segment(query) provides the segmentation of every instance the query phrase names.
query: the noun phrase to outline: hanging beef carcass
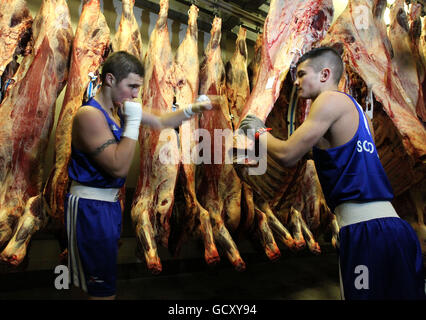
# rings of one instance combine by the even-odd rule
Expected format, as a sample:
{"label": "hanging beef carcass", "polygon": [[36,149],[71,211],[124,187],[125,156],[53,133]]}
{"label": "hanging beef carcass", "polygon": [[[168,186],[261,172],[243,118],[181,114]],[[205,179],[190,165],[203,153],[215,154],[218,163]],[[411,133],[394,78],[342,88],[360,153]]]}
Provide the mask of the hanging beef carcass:
{"label": "hanging beef carcass", "polygon": [[[239,33],[236,42],[236,47],[233,55],[225,66],[226,74],[226,83],[228,103],[231,114],[233,127],[236,128],[240,121],[241,114],[250,94],[247,61],[246,30],[240,27]],[[252,188],[246,183],[242,182],[241,206],[243,217],[240,228],[248,232],[252,238],[258,238],[268,257],[273,260],[280,256],[279,251],[267,222],[269,220],[277,221],[272,212],[265,201],[259,197],[254,197]],[[252,66],[258,70],[260,59],[260,54],[261,42],[257,40],[254,59],[256,59],[256,52],[258,61],[254,60]]]}
{"label": "hanging beef carcass", "polygon": [[[243,112],[241,119],[247,114],[253,114],[265,121],[273,108],[279,95],[283,83],[291,66],[296,63],[301,54],[309,50],[313,44],[323,38],[331,23],[333,12],[332,1],[272,1],[263,32],[262,55],[257,81]],[[259,205],[266,210],[261,210],[259,206],[256,211],[259,223],[263,223],[259,228],[260,232],[266,232],[260,238],[269,240],[264,245],[266,253],[270,258],[276,258],[280,253],[269,230],[274,230],[276,236],[291,249],[295,244],[290,234],[280,221],[271,213],[281,200],[286,197],[288,189],[299,175],[303,166],[302,161],[292,168],[283,168],[271,158],[267,156],[267,169],[265,175],[251,175],[248,167],[243,164],[237,164],[238,171],[241,177],[251,186],[263,203]],[[272,116],[270,120],[276,123],[275,129],[272,133],[279,136],[284,127]],[[235,140],[237,148],[247,143],[238,135]],[[283,105],[281,110],[276,110],[276,115],[281,118],[285,117]],[[269,222],[270,228],[264,224]],[[247,147],[251,147],[250,142]]]}
{"label": "hanging beef carcass", "polygon": [[[421,40],[422,28],[422,20],[421,16],[422,12],[422,5],[417,2],[413,2],[410,6],[408,17],[410,44],[413,54],[416,65],[419,78],[420,86],[425,83],[424,82],[426,74],[426,61],[423,61],[422,56]],[[424,87],[420,90],[419,95],[422,94],[422,97],[419,96],[419,99],[424,99]]]}
{"label": "hanging beef carcass", "polygon": [[[235,43],[235,50],[231,58],[225,65],[226,77],[226,92],[233,128],[236,128],[240,121],[240,116],[247,100],[250,94],[250,85],[247,62],[248,56],[246,41],[246,29],[241,26]],[[245,215],[241,222],[243,224],[242,228],[246,230],[252,226],[254,219],[254,211],[253,192],[248,184],[244,183],[242,185],[242,208]],[[255,50],[255,56],[252,62],[252,67],[256,69],[260,60],[260,42],[257,40]],[[259,58],[259,61],[256,61],[256,53]]]}
{"label": "hanging beef carcass", "polygon": [[[407,80],[399,78],[392,62],[393,50],[389,50],[382,31],[384,24],[382,15],[387,1],[381,1],[352,0],[333,26],[322,44],[333,46],[342,53],[342,57],[346,66],[346,74],[343,89],[354,96],[362,106],[368,105],[374,108],[372,115],[375,135],[375,141],[380,158],[393,188],[396,198],[394,202],[398,213],[402,210],[398,208],[399,196],[406,197],[407,192],[415,195],[424,190],[425,162],[426,150],[426,131],[423,123],[419,120],[415,105],[404,90],[403,83]],[[419,227],[415,230],[424,230],[418,234],[421,242],[425,240],[424,210],[417,210]],[[415,207],[424,208],[425,200],[417,196],[413,196]],[[364,15],[362,21],[357,14],[361,11]],[[416,215],[417,211],[413,210],[412,215]],[[396,45],[396,55],[399,49]],[[399,14],[399,21],[403,16]]]}
{"label": "hanging beef carcass", "polygon": [[231,58],[227,63],[225,67],[226,73],[226,93],[228,100],[228,104],[231,116],[233,127],[236,127],[239,123],[241,114],[247,99],[250,94],[250,89],[247,68],[247,55],[248,55],[246,43],[246,28],[240,27],[236,42],[236,48]]}
{"label": "hanging beef carcass", "polygon": [[232,161],[227,161],[228,150],[232,149],[232,140],[233,130],[226,95],[225,70],[222,60],[220,44],[221,36],[221,18],[215,17],[212,26],[210,40],[205,50],[203,61],[200,67],[200,83],[199,94],[216,95],[222,97],[219,110],[206,111],[200,117],[200,126],[203,130],[201,146],[203,155],[202,173],[200,174],[197,195],[202,205],[208,210],[212,223],[214,237],[216,241],[224,251],[236,270],[245,270],[245,265],[227,228],[237,228],[240,218],[241,184],[232,165]]}
{"label": "hanging beef carcass", "polygon": [[248,66],[248,73],[250,84],[250,90],[254,90],[253,89],[256,83],[259,72],[260,63],[262,51],[262,47],[263,37],[262,33],[259,33],[256,40],[254,47],[254,55],[249,65]]}
{"label": "hanging beef carcass", "polygon": [[338,247],[338,238],[339,228],[337,222],[336,216],[332,214],[327,204],[324,196],[313,160],[308,160],[306,163],[305,173],[301,182],[301,192],[303,196],[303,200],[304,208],[302,209],[303,221],[306,221],[307,230],[305,230],[306,237],[308,238],[308,247],[313,251],[318,250],[319,246],[309,234],[309,230],[315,235],[319,235],[320,232],[327,231],[331,233],[331,242],[334,247]]}
{"label": "hanging beef carcass", "polygon": [[[250,94],[250,85],[248,73],[248,68],[247,64],[248,54],[246,42],[246,29],[241,26],[235,43],[235,50],[231,58],[225,65],[226,79],[226,92],[233,128],[236,128],[240,121],[240,116],[247,100]],[[241,206],[245,208],[245,216],[243,221],[240,222],[244,224],[243,228],[246,229],[252,225],[254,218],[254,212],[253,193],[249,185],[243,183],[242,188],[242,201],[246,203]],[[252,67],[256,68],[256,64],[254,61]],[[259,51],[259,47],[255,50]]]}
{"label": "hanging beef carcass", "polygon": [[417,65],[417,52],[413,51],[413,43],[415,39],[412,38],[410,32],[410,28],[407,15],[404,8],[405,0],[396,0],[390,10],[391,23],[388,29],[388,36],[392,46],[393,52],[392,62],[395,75],[400,80],[402,88],[406,93],[407,97],[407,101],[417,108],[415,108],[417,115],[424,121],[426,121],[426,110],[424,104],[419,71],[423,74],[423,70],[418,70]]}
{"label": "hanging beef carcass", "polygon": [[[142,59],[142,40],[138,24],[133,12],[134,4],[135,0],[122,0],[122,12],[119,26],[117,31],[112,42],[112,47],[113,51],[125,51],[130,53],[134,55],[140,59]],[[121,189],[119,198],[121,203],[122,213],[124,216],[125,201],[126,197],[126,183]]]}
{"label": "hanging beef carcass", "polygon": [[2,75],[9,63],[13,60],[14,56],[24,51],[31,36],[31,28],[33,21],[25,0],[2,0],[0,3],[0,76]]}
{"label": "hanging beef carcass", "polygon": [[19,66],[18,59],[20,55],[26,55],[30,52],[31,48],[27,45],[31,37],[31,27],[33,20],[24,0],[7,0],[0,2],[0,103],[4,98],[8,88],[10,88],[16,80],[14,76]]}
{"label": "hanging beef carcass", "polygon": [[[411,41],[410,42],[415,61],[416,63],[419,80],[420,89],[419,92],[419,99],[418,104],[416,110],[421,109],[421,105],[423,102],[423,114],[426,113],[425,99],[426,95],[426,41],[425,43],[426,37],[426,28],[425,24],[426,22],[425,17],[421,17],[423,5],[419,3],[415,2],[410,5],[409,20],[409,24],[410,28],[409,33]],[[422,121],[425,121],[424,117]]]}
{"label": "hanging beef carcass", "polygon": [[[91,80],[97,76],[98,69],[109,49],[109,30],[104,17],[100,10],[100,0],[89,0],[84,2],[72,47],[70,67],[66,90],[56,129],[55,142],[55,152],[53,166],[48,179],[41,194],[32,197],[26,202],[25,215],[31,219],[48,214],[51,218],[49,226],[54,233],[58,232],[60,234],[63,227],[64,209],[64,201],[69,182],[67,169],[71,150],[71,133],[73,116],[84,100],[88,86],[96,87],[97,79],[91,84]],[[27,241],[36,230],[26,227]],[[60,238],[61,246],[65,247],[64,241]],[[16,259],[20,259],[24,256],[20,254]],[[14,244],[15,248],[19,244]],[[20,250],[25,250],[24,246]]]}
{"label": "hanging beef carcass", "polygon": [[[182,188],[185,204],[182,209],[177,211],[176,215],[182,216],[179,222],[175,227],[174,233],[169,248],[174,248],[175,254],[179,252],[182,244],[186,237],[193,235],[202,239],[205,249],[204,257],[207,264],[215,264],[219,259],[219,255],[214,240],[210,217],[209,213],[199,202],[196,195],[195,183],[196,173],[196,160],[192,158],[194,149],[196,146],[195,134],[199,127],[198,123],[199,119],[197,115],[182,123],[179,132],[180,147],[181,153],[181,164],[179,176],[179,181]],[[175,58],[176,94],[176,105],[180,108],[185,108],[188,104],[193,103],[198,94],[199,84],[198,32],[197,23],[198,9],[194,4],[189,9],[188,25],[186,34],[184,39],[177,50]]]}
{"label": "hanging beef carcass", "polygon": [[[326,215],[330,214],[323,195],[317,184],[318,180],[315,169],[310,161],[306,162],[304,158],[301,160],[299,170],[294,171],[293,179],[278,203],[271,208],[269,206],[268,211],[273,211],[279,219],[270,219],[271,226],[274,225],[276,236],[292,250],[300,250],[306,247],[306,242],[310,251],[315,254],[320,253],[320,248],[313,236],[312,230],[318,229],[317,221],[321,220],[321,215]],[[290,74],[288,74],[283,84],[280,95],[275,103],[273,108],[266,121],[266,126],[272,128],[273,135],[282,140],[286,140],[300,124],[304,121],[309,104],[305,101],[299,101],[293,85]]]}
{"label": "hanging beef carcass", "polygon": [[[177,135],[174,129],[153,130],[142,125],[139,140],[141,150],[140,165],[140,173],[132,205],[131,215],[137,236],[138,246],[137,256],[141,256],[143,250],[148,269],[154,273],[159,273],[163,269],[157,251],[156,240],[160,241],[163,246],[167,247],[170,230],[170,216],[172,212],[174,201],[174,193],[180,162],[180,154]],[[142,96],[143,108],[149,112],[159,114],[171,111],[173,102],[175,82],[173,78],[173,60],[167,23],[168,9],[168,0],[161,0],[159,16],[155,26],[151,34],[145,59],[145,75]]]}
{"label": "hanging beef carcass", "polygon": [[130,53],[141,59],[142,57],[142,40],[141,35],[139,30],[139,26],[134,15],[133,11],[135,0],[122,0],[122,13],[119,26],[114,38],[112,44],[113,51],[118,51],[122,50]]}
{"label": "hanging beef carcass", "polygon": [[284,80],[290,68],[305,51],[309,51],[313,43],[322,39],[330,26],[333,14],[333,7],[331,1],[296,1],[272,0],[263,31],[263,38],[261,64],[258,79],[252,94],[244,109],[242,119],[247,114],[254,114],[264,120],[270,112],[279,94],[283,80]]}
{"label": "hanging beef carcass", "polygon": [[[408,192],[396,198],[393,202],[399,215],[408,221],[416,232],[420,241],[421,248],[423,255],[423,261],[426,268],[426,226],[425,222],[426,214],[426,195],[424,191],[426,187],[426,183],[424,179],[419,184],[412,186]],[[424,104],[424,99],[426,92],[426,60],[424,59],[423,50],[426,49],[424,40],[425,36],[424,32],[426,29],[424,25],[425,19],[420,17],[422,12],[422,4],[415,2],[410,4],[409,15],[409,27],[410,43],[417,69],[420,84],[419,99],[419,104],[421,98]],[[422,46],[422,24],[423,26],[423,49]]]}
{"label": "hanging beef carcass", "polygon": [[43,227],[47,217],[40,209],[38,204],[33,204],[25,208],[28,199],[40,193],[42,185],[43,169],[43,162],[54,118],[55,100],[65,84],[68,73],[69,53],[71,48],[72,30],[69,10],[65,0],[44,0],[34,21],[33,26],[32,53],[24,58],[16,75],[16,83],[8,92],[0,108],[1,121],[0,156],[0,247],[11,239],[1,255],[1,259],[16,265],[20,263],[26,254],[26,248],[33,233]]}
{"label": "hanging beef carcass", "polygon": [[333,246],[337,247],[339,230],[336,218],[331,212],[327,205],[322,191],[313,160],[309,160],[304,163],[304,166],[290,188],[286,195],[279,204],[274,208],[275,214],[279,217],[283,224],[289,228],[294,239],[296,249],[303,249],[306,245],[312,253],[319,254],[322,250],[314,238],[322,233],[331,234],[331,241]]}
{"label": "hanging beef carcass", "polygon": [[80,17],[75,36],[71,58],[70,74],[61,111],[59,116],[55,139],[55,153],[53,167],[44,189],[43,194],[47,202],[50,213],[55,218],[63,219],[64,213],[64,201],[68,186],[69,181],[68,174],[68,165],[71,153],[71,131],[73,118],[78,108],[81,106],[87,95],[91,96],[94,93],[88,93],[88,88],[92,90],[96,88],[99,78],[99,67],[106,57],[109,51],[110,39],[110,32],[106,22],[105,18],[100,9],[100,0],[86,0],[83,4],[83,8]]}
{"label": "hanging beef carcass", "polygon": [[[333,12],[332,2],[327,0],[323,1],[276,1],[271,2],[270,9],[264,27],[261,64],[258,79],[243,112],[241,119],[247,114],[253,114],[265,121],[279,95],[282,84],[290,68],[297,60],[302,52],[308,51],[314,42],[322,39],[330,24]],[[257,192],[270,202],[274,202],[281,197],[283,186],[285,190],[294,174],[295,168],[283,169],[268,157],[268,170],[274,170],[282,175],[267,178],[269,174],[260,176],[250,176],[244,168],[239,168],[241,174],[251,185]],[[244,146],[245,142],[239,139],[244,137],[238,135],[236,141],[237,147]]]}

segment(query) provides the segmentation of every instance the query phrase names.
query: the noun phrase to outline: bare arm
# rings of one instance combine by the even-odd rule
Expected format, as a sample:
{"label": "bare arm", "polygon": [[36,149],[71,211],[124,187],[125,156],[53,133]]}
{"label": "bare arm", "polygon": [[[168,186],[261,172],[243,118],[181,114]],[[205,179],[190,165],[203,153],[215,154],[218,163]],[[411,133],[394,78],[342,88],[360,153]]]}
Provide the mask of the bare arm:
{"label": "bare arm", "polygon": [[[169,112],[160,116],[156,116],[156,115],[145,112],[143,114],[141,123],[152,127],[156,129],[171,128],[175,128],[181,125],[182,122],[189,119],[185,113],[183,108],[179,110],[174,112]],[[220,101],[220,97],[214,97],[210,96],[210,102],[205,101],[192,103],[192,111],[194,114],[204,112],[202,111],[208,110],[217,105]]]}
{"label": "bare arm", "polygon": [[338,108],[335,107],[338,102],[333,94],[323,93],[315,100],[311,107],[309,114],[307,118],[300,127],[296,129],[294,133],[290,136],[288,140],[281,140],[274,137],[268,133],[260,136],[260,143],[267,143],[267,151],[269,155],[277,160],[283,165],[289,167],[294,166],[319,140],[327,131],[340,115]]}
{"label": "bare arm", "polygon": [[85,107],[79,109],[73,121],[72,142],[77,149],[90,155],[95,162],[103,169],[113,177],[125,177],[127,174],[132,162],[136,145],[136,141],[127,137],[122,137],[120,142],[117,142],[109,128],[106,120],[101,111],[91,107]]}
{"label": "bare arm", "polygon": [[183,111],[184,110],[180,110],[175,112],[170,112],[160,116],[155,115],[144,111],[143,114],[141,123],[149,126],[155,129],[172,128],[178,127],[184,120],[188,120]]}

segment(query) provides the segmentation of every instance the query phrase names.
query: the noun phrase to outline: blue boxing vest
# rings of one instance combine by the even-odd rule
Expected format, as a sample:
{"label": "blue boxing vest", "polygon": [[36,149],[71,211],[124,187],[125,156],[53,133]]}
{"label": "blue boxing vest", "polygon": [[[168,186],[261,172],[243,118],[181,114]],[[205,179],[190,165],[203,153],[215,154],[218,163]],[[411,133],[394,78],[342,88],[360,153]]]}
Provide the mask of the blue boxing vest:
{"label": "blue boxing vest", "polygon": [[345,93],[353,102],[358,111],[359,117],[359,123],[357,131],[351,140],[340,146],[324,150],[314,147],[313,150],[313,156],[317,172],[326,201],[332,211],[340,204],[347,201],[364,202],[389,200],[393,200],[393,192],[385,172],[381,163],[373,140],[370,132],[367,120],[362,109],[353,97]]}
{"label": "blue boxing vest", "polygon": [[[125,182],[125,178],[116,178],[111,176],[92,160],[90,156],[72,146],[72,150],[71,157],[68,169],[69,178],[83,185],[100,188],[121,188]],[[123,120],[120,114],[119,114],[121,121],[121,128],[111,119],[107,113],[93,97],[85,103],[82,107],[88,105],[94,107],[102,111],[115,138],[118,143],[121,138],[123,124]]]}

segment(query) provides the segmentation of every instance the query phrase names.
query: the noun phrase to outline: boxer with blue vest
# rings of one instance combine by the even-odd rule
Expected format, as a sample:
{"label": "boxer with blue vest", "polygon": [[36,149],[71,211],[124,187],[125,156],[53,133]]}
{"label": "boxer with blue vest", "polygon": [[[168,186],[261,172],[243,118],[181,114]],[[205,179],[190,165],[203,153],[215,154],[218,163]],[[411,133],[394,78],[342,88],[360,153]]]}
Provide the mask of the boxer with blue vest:
{"label": "boxer with blue vest", "polygon": [[72,151],[68,171],[71,183],[69,192],[66,196],[65,205],[66,214],[65,219],[68,241],[68,261],[72,283],[88,293],[90,299],[114,299],[116,292],[116,267],[121,224],[121,207],[118,200],[118,192],[123,185],[132,162],[141,123],[160,130],[167,127],[175,128],[195,114],[212,108],[212,102],[207,96],[200,96],[196,102],[177,111],[158,116],[142,111],[142,105],[133,101],[138,95],[143,81],[144,69],[138,58],[124,51],[112,53],[104,63],[101,75],[102,85],[94,97],[88,100],[75,114],[72,127]]}
{"label": "boxer with blue vest", "polygon": [[338,91],[338,84],[343,72],[343,63],[339,55],[331,48],[323,47],[312,50],[301,57],[297,64],[295,84],[300,98],[313,99],[307,120],[285,141],[276,138],[265,130],[263,122],[255,116],[250,114],[240,123],[240,129],[247,133],[258,132],[259,143],[266,146],[268,154],[285,166],[292,166],[313,148],[313,156],[320,183],[328,205],[335,214],[340,228],[339,237],[339,268],[342,299],[425,299],[425,283],[421,251],[419,241],[412,227],[404,220],[399,217],[390,202],[393,198],[393,192],[378,155],[374,142],[374,135],[372,123],[352,96]]}

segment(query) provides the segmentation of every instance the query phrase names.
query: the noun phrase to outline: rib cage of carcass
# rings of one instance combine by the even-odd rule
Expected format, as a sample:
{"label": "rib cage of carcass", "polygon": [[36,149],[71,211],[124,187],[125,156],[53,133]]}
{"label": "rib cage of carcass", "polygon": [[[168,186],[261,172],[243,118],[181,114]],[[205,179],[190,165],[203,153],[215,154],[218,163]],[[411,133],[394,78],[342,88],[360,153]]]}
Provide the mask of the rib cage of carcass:
{"label": "rib cage of carcass", "polygon": [[[43,164],[50,133],[53,125],[55,100],[66,83],[68,72],[69,55],[73,35],[69,10],[65,0],[44,0],[32,25],[32,35],[27,53],[23,58],[18,69],[13,77],[14,82],[9,86],[0,108],[1,119],[0,164],[0,237],[1,259],[14,265],[19,264],[25,256],[27,247],[32,234],[44,226],[46,221],[46,213],[40,209],[41,203],[32,201],[42,190]],[[28,12],[23,1],[6,1],[1,4],[9,7],[2,7],[2,12],[12,12],[13,16],[1,15],[12,21],[1,20],[3,34],[2,41],[9,42],[10,35],[17,44],[28,31],[18,32],[7,28],[12,27],[24,28],[30,24]],[[11,47],[6,47],[9,51],[1,54],[16,54]]]}

